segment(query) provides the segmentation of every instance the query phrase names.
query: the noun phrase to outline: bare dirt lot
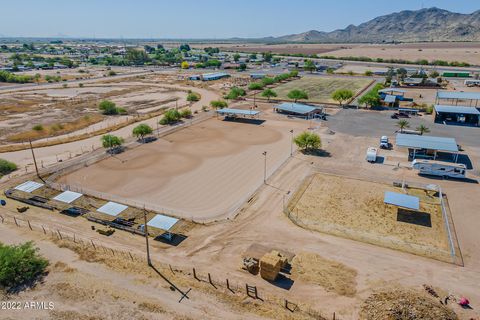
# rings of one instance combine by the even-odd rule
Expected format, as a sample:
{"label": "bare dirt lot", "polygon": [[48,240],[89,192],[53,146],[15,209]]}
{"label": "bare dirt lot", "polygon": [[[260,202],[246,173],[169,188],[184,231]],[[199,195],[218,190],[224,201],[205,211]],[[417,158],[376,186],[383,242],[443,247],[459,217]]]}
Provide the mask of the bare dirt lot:
{"label": "bare dirt lot", "polygon": [[[267,176],[283,163],[290,153],[290,135],[289,130],[284,129],[285,122],[274,120],[268,120],[261,125],[212,119],[176,132],[151,143],[79,170],[61,178],[60,183],[79,185],[86,188],[135,200],[141,203],[145,202],[184,218],[206,219],[227,215],[241,204],[263,183],[264,163],[263,151],[267,151]],[[300,123],[296,126],[302,128],[306,124]]]}
{"label": "bare dirt lot", "polygon": [[304,227],[307,228],[384,246],[431,257],[446,261],[451,261],[448,240],[441,211],[440,203],[434,192],[429,192],[418,189],[407,189],[408,194],[420,197],[420,210],[417,212],[390,205],[383,204],[383,196],[385,191],[403,193],[401,188],[376,183],[321,174],[313,175],[311,182],[306,188],[295,206],[290,208],[292,219]]}
{"label": "bare dirt lot", "polygon": [[466,62],[475,65],[480,65],[480,43],[437,43],[433,44],[423,43],[417,44],[381,45],[357,45],[346,48],[331,51],[326,54],[337,57],[346,57],[351,56],[390,59],[402,59],[411,61],[415,61],[421,59],[425,59],[429,61],[437,60]]}
{"label": "bare dirt lot", "polygon": [[272,45],[260,44],[217,44],[221,49],[226,50],[245,52],[271,52],[279,54],[305,54],[309,55],[316,54],[320,56],[325,55],[337,57],[345,57],[349,56],[392,59],[401,59],[413,61],[421,59],[426,59],[430,61],[438,60],[466,62],[475,65],[480,65],[480,42],[437,42],[435,43],[416,43],[394,44],[288,44],[276,44]]}
{"label": "bare dirt lot", "polygon": [[121,82],[102,84],[86,84],[82,86],[72,84],[68,87],[63,87],[59,83],[58,87],[20,92],[9,92],[1,94],[0,110],[0,143],[5,144],[26,141],[30,139],[34,140],[73,132],[100,123],[105,127],[115,123],[126,122],[126,118],[121,116],[111,117],[103,116],[98,109],[98,103],[104,99],[112,100],[119,107],[126,109],[128,114],[132,114],[153,112],[176,104],[185,105],[186,92],[172,88],[163,88],[154,82],[147,83],[125,80]]}

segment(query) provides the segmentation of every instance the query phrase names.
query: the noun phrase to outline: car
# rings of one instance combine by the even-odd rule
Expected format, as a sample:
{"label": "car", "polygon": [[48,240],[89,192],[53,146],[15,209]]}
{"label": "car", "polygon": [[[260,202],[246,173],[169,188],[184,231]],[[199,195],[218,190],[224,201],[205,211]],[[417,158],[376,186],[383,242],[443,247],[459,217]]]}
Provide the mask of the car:
{"label": "car", "polygon": [[395,113],[391,115],[392,120],[393,119],[406,118],[410,118],[410,117],[407,113],[397,112],[399,113]]}

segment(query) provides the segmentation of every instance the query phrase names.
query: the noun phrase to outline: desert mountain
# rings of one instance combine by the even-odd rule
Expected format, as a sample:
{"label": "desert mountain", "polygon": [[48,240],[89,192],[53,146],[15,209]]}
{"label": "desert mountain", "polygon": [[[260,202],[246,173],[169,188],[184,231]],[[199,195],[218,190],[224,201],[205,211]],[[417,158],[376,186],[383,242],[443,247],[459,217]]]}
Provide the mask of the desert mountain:
{"label": "desert mountain", "polygon": [[325,32],[313,30],[307,32],[274,38],[277,42],[382,42],[405,41],[411,42],[422,41],[480,41],[480,9],[470,14],[460,14],[437,8],[429,8],[415,11],[403,11],[375,18],[358,26],[350,25],[344,29],[341,29],[330,32]]}

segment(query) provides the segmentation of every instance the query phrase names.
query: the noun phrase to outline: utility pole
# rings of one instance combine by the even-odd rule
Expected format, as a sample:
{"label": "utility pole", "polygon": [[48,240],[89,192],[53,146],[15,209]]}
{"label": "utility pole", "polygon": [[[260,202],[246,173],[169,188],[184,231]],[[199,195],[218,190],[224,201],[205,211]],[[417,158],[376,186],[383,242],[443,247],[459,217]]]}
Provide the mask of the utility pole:
{"label": "utility pole", "polygon": [[148,234],[147,217],[146,211],[144,206],[143,210],[144,216],[144,229],[146,244],[147,258],[147,262],[148,266],[152,266],[150,255],[149,246]]}
{"label": "utility pole", "polygon": [[264,182],[266,185],[267,173],[267,151],[265,151],[262,153],[264,156]]}
{"label": "utility pole", "polygon": [[291,135],[290,152],[290,156],[293,156],[293,135],[294,131],[292,128],[290,131]]}
{"label": "utility pole", "polygon": [[38,170],[38,166],[37,165],[35,156],[32,144],[31,139],[29,139],[29,143],[33,159],[34,163],[37,176],[37,177],[43,181],[43,180],[40,175]]}

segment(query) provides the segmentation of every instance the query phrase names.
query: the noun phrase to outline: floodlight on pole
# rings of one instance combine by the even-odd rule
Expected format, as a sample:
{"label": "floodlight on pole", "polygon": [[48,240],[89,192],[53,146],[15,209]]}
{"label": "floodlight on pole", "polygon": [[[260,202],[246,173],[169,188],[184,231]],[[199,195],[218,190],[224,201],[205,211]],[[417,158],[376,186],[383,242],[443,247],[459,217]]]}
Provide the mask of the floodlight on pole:
{"label": "floodlight on pole", "polygon": [[146,244],[147,258],[147,262],[148,266],[150,266],[152,265],[150,255],[148,233],[147,218],[147,214],[144,206],[143,210],[144,218],[144,229]]}
{"label": "floodlight on pole", "polygon": [[293,141],[294,137],[293,136],[294,131],[292,128],[290,131],[291,135],[290,146],[290,156],[293,156]]}
{"label": "floodlight on pole", "polygon": [[262,153],[264,156],[264,182],[266,185],[267,173],[267,151],[265,151]]}

